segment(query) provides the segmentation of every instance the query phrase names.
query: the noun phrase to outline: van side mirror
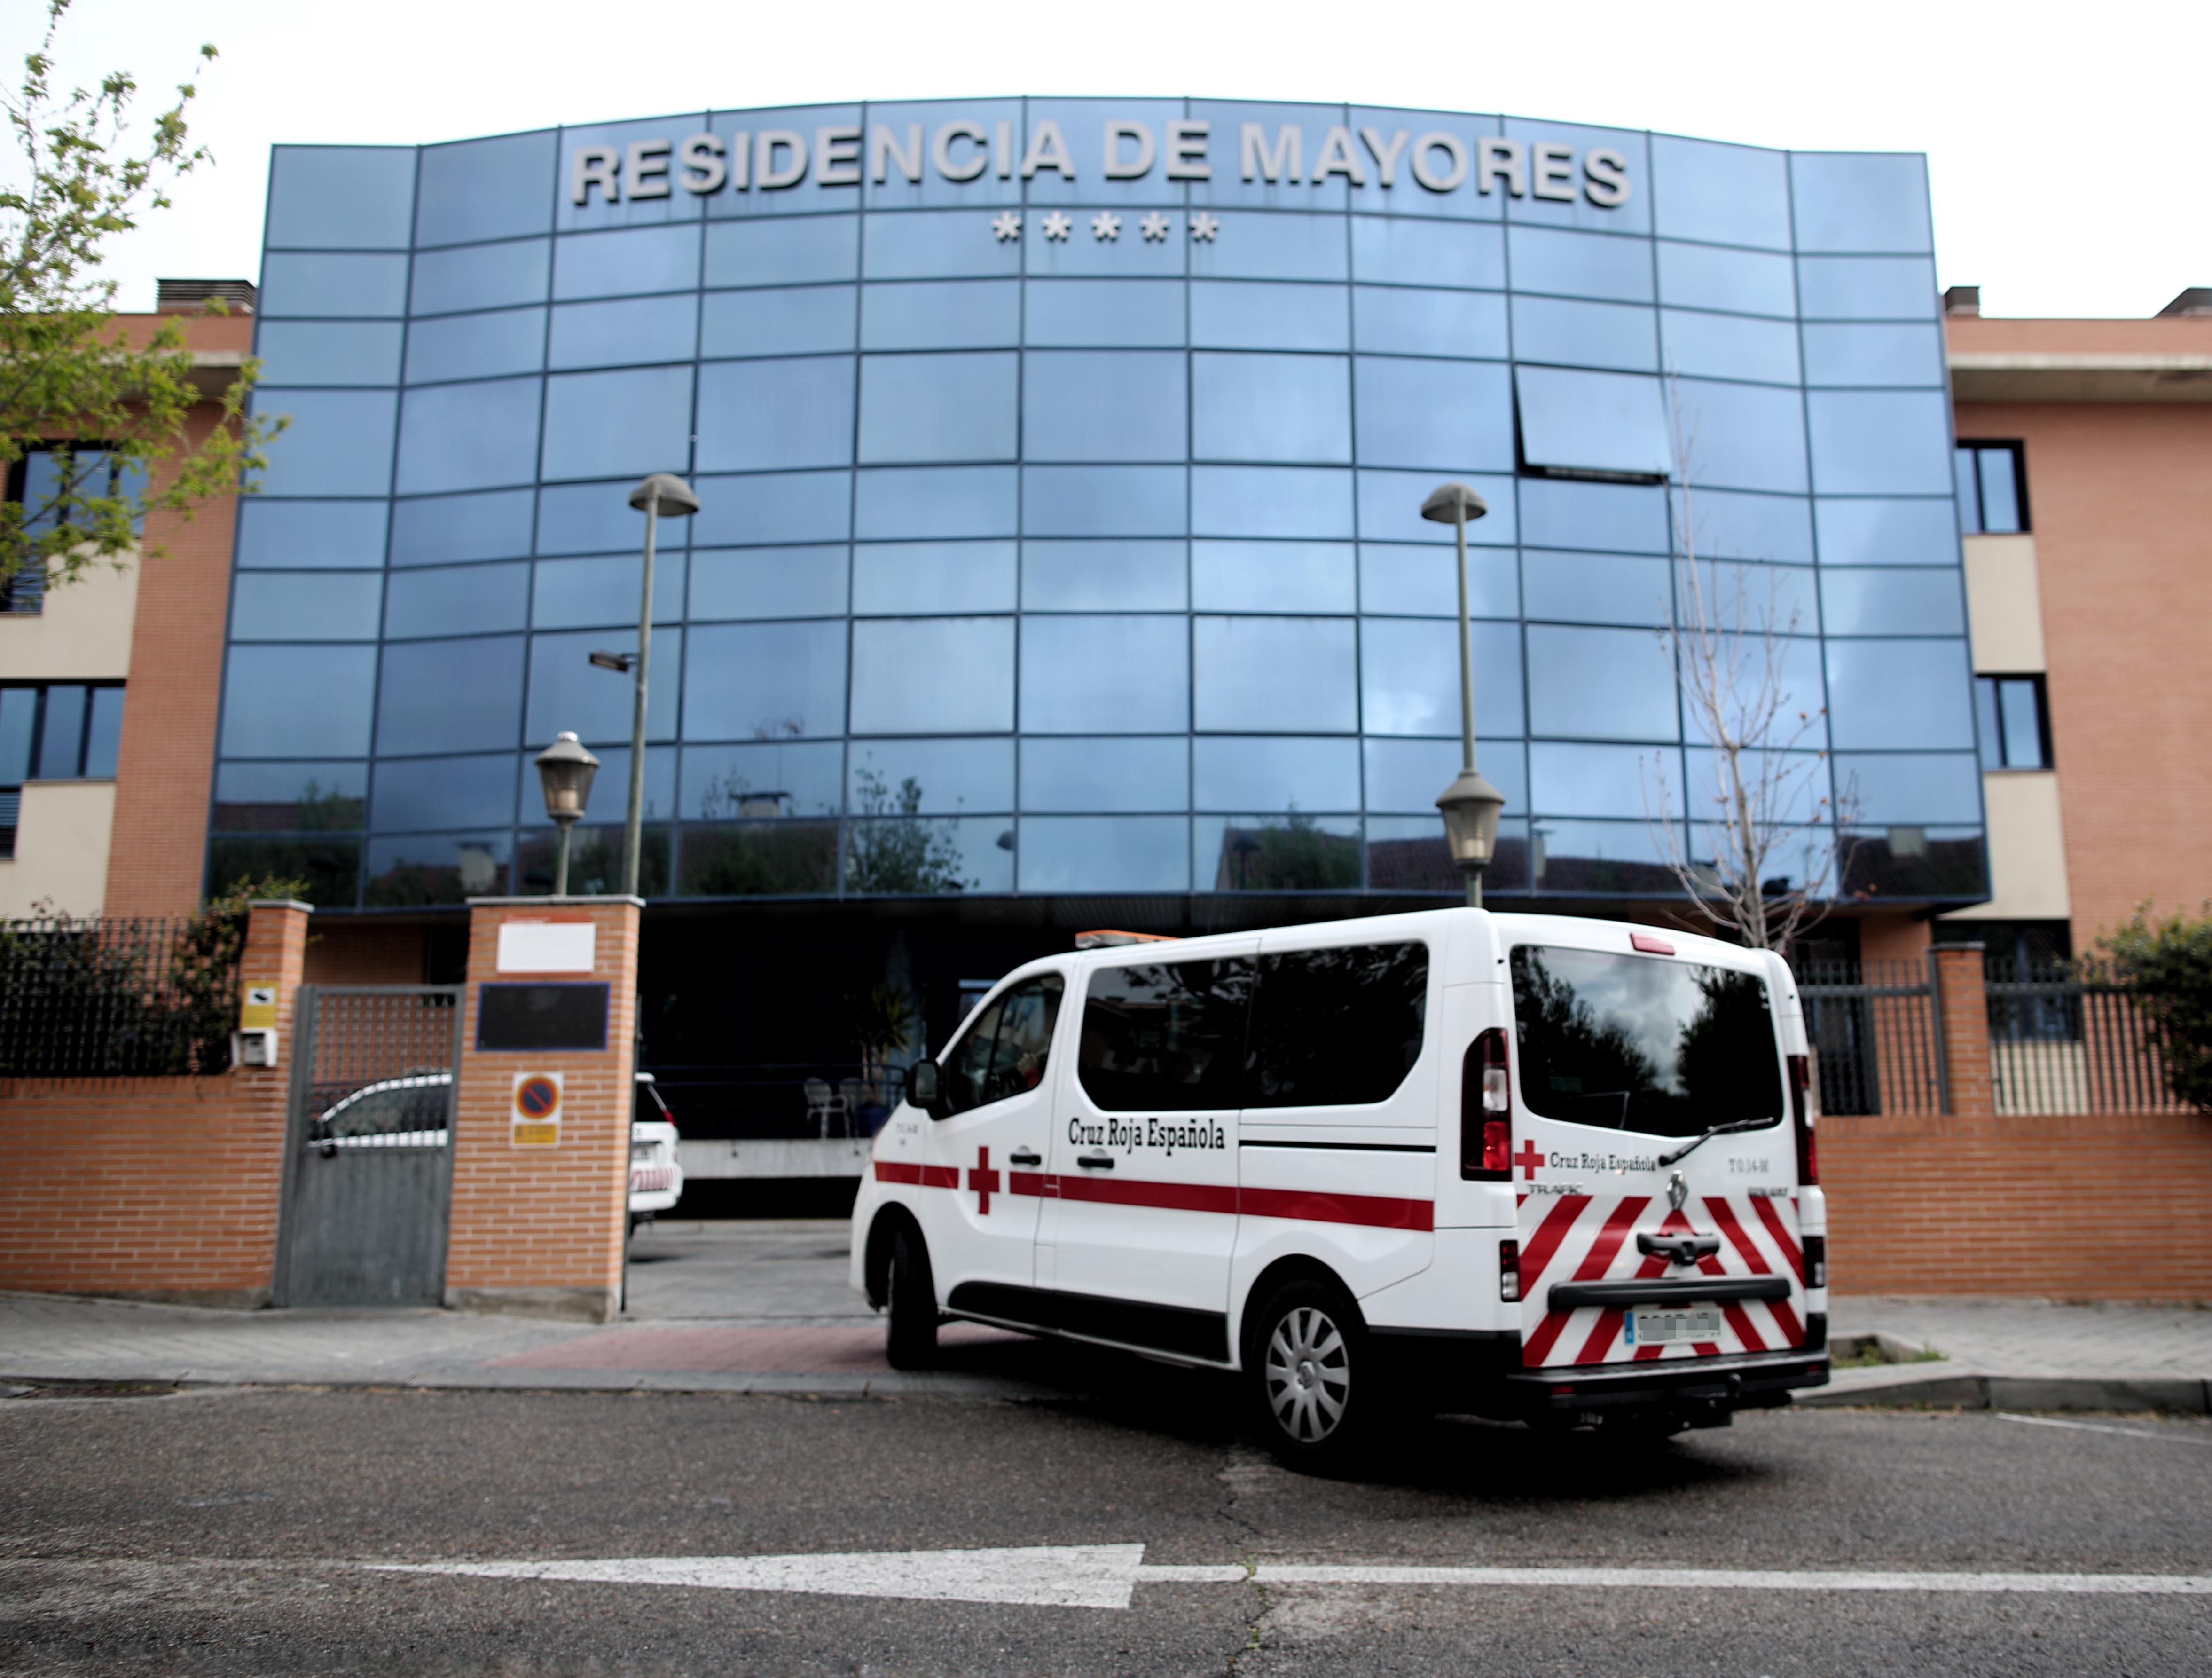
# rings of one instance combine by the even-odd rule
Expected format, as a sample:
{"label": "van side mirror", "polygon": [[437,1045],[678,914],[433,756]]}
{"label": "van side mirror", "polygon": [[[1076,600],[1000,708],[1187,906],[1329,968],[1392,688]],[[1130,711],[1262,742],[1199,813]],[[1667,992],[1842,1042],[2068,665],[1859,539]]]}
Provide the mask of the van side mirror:
{"label": "van side mirror", "polygon": [[933,1060],[923,1059],[914,1063],[908,1070],[906,1098],[912,1106],[933,1114],[939,1107],[942,1095],[942,1079],[940,1067]]}

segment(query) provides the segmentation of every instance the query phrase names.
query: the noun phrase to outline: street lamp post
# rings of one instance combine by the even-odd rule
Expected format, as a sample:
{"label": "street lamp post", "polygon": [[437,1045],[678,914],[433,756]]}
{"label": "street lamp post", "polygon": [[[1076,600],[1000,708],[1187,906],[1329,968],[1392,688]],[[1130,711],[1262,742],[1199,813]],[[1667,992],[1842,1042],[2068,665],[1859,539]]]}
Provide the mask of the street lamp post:
{"label": "street lamp post", "polygon": [[583,814],[599,760],[584,747],[574,731],[562,731],[550,746],[536,757],[547,814],[558,829],[553,892],[556,897],[567,896],[572,828]]}
{"label": "street lamp post", "polygon": [[689,486],[674,474],[661,472],[648,476],[630,493],[629,504],[646,514],[638,646],[635,656],[634,708],[624,854],[623,894],[633,897],[640,896],[642,795],[644,784],[650,641],[652,633],[657,526],[663,510],[678,518],[698,512],[701,502]]}
{"label": "street lamp post", "polygon": [[1425,501],[1420,510],[1424,519],[1455,526],[1457,559],[1459,660],[1464,764],[1460,774],[1437,801],[1443,818],[1449,854],[1465,878],[1468,905],[1478,908],[1482,904],[1481,874],[1492,860],[1504,796],[1477,771],[1471,660],[1466,524],[1487,514],[1486,503],[1470,486],[1452,481],[1438,487]]}

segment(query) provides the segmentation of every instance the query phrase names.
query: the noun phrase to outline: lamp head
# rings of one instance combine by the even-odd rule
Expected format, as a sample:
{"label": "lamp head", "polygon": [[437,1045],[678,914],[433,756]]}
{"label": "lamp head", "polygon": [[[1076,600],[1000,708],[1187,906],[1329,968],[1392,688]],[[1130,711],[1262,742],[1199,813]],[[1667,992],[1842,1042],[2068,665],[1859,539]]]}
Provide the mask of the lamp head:
{"label": "lamp head", "polygon": [[1433,490],[1424,502],[1420,514],[1425,520],[1449,525],[1480,519],[1487,514],[1487,505],[1481,496],[1468,484],[1449,481]]}
{"label": "lamp head", "polygon": [[1469,873],[1486,868],[1494,857],[1500,812],[1504,802],[1504,795],[1474,769],[1467,769],[1436,801],[1444,818],[1448,844],[1455,866]]}
{"label": "lamp head", "polygon": [[556,823],[574,822],[582,816],[600,761],[582,745],[574,731],[560,732],[552,745],[535,757],[548,816]]}
{"label": "lamp head", "polygon": [[649,511],[656,505],[663,516],[679,517],[696,513],[702,505],[691,488],[673,473],[656,472],[643,479],[631,492],[629,503],[638,511]]}

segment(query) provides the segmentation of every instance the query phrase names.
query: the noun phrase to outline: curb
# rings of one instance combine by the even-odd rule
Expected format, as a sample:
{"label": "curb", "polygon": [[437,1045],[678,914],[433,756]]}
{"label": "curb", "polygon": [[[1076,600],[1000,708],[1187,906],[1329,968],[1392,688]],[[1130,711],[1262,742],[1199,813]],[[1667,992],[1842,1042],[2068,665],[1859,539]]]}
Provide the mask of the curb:
{"label": "curb", "polygon": [[1067,1389],[992,1376],[893,1372],[851,1375],[705,1371],[607,1371],[542,1369],[441,1374],[396,1371],[380,1377],[356,1371],[263,1370],[249,1372],[140,1369],[122,1373],[0,1371],[0,1401],[36,1390],[114,1385],[166,1386],[180,1389],[313,1389],[345,1391],[562,1392],[608,1395],[649,1393],[860,1400],[923,1398],[975,1401],[1031,1401],[1080,1395]]}
{"label": "curb", "polygon": [[1917,1378],[1903,1375],[1861,1385],[1832,1386],[1797,1395],[1794,1402],[1800,1407],[1843,1407],[1856,1406],[2022,1411],[2073,1410],[2212,1414],[2212,1380],[2187,1377],[2096,1377],[1987,1375],[1939,1371]]}

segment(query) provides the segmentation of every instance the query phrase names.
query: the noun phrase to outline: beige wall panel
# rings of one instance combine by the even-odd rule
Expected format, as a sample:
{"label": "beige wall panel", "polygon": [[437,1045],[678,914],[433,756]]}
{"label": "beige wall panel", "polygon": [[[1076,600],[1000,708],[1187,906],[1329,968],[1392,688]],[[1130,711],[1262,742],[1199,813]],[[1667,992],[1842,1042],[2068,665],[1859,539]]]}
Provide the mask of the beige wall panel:
{"label": "beige wall panel", "polygon": [[117,787],[113,781],[73,780],[30,782],[24,786],[14,860],[0,861],[0,918],[27,915],[44,903],[70,915],[100,915],[103,911]]}
{"label": "beige wall panel", "polygon": [[120,567],[104,564],[88,569],[79,581],[48,590],[41,613],[32,615],[0,614],[0,675],[10,680],[66,680],[124,679],[128,674],[138,585],[138,562],[133,557]]}
{"label": "beige wall panel", "polygon": [[2057,773],[2051,771],[2001,771],[1984,775],[1993,896],[1988,903],[1946,915],[1948,921],[2007,920],[2069,920],[2071,907]]}
{"label": "beige wall panel", "polygon": [[1995,673],[2043,672],[2046,666],[2034,536],[2019,535],[1972,535],[1964,537],[1965,568],[1974,667],[1978,672]]}

